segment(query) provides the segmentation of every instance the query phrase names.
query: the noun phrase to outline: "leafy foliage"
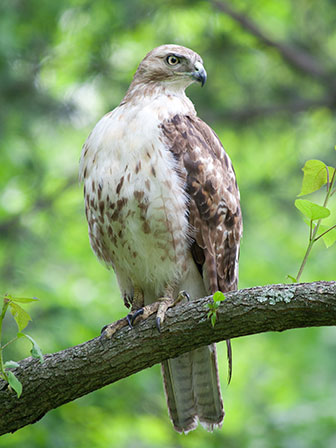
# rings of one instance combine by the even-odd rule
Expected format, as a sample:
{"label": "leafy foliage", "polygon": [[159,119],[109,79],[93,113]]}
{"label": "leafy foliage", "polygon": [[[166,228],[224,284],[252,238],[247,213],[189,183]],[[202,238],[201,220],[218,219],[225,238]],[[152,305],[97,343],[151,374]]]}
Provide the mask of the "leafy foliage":
{"label": "leafy foliage", "polygon": [[[3,350],[18,339],[25,336],[32,344],[31,355],[36,358],[39,358],[41,363],[43,362],[43,356],[41,350],[33,338],[21,332],[28,324],[31,319],[28,313],[20,306],[16,302],[27,304],[28,303],[37,301],[37,298],[17,298],[7,294],[3,299],[3,300],[0,318],[0,378],[8,382],[9,386],[17,393],[18,399],[22,392],[22,384],[10,369],[19,367],[18,363],[14,361],[3,361]],[[8,307],[13,316],[17,325],[19,331],[15,337],[4,344],[2,344],[2,330],[5,317]]]}
{"label": "leafy foliage", "polygon": [[303,169],[304,174],[301,191],[299,196],[309,194],[318,190],[324,185],[327,184],[332,177],[335,169],[331,167],[327,167],[322,161],[318,160],[308,160]]}
{"label": "leafy foliage", "polygon": [[[319,160],[308,160],[303,169],[304,174],[300,196],[304,194],[308,194],[317,191],[326,184],[326,195],[322,206],[308,200],[296,199],[295,205],[308,220],[309,228],[309,243],[298,273],[296,277],[289,276],[293,281],[298,282],[301,276],[311,250],[314,244],[321,238],[323,239],[327,248],[333,245],[336,240],[336,221],[335,214],[331,217],[331,212],[326,206],[331,196],[335,193],[336,177],[336,169],[333,167],[329,167]],[[333,218],[333,223],[330,227],[321,225],[322,220],[329,217]]]}
{"label": "leafy foliage", "polygon": [[214,328],[217,318],[217,310],[220,304],[220,302],[225,300],[225,296],[221,291],[217,291],[213,296],[213,297],[211,302],[206,305],[209,309],[207,316],[210,320],[211,324]]}
{"label": "leafy foliage", "polygon": [[313,221],[318,219],[322,219],[328,217],[330,214],[330,210],[329,210],[325,207],[319,205],[307,200],[305,200],[299,199],[295,201],[295,205],[309,220]]}

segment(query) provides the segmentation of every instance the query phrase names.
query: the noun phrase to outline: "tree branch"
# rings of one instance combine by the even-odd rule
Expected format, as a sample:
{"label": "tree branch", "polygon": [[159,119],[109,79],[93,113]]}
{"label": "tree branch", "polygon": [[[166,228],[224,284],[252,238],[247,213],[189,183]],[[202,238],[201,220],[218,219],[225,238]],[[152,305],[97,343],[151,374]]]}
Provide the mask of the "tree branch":
{"label": "tree branch", "polygon": [[308,284],[274,285],[252,288],[226,294],[226,299],[219,307],[216,325],[213,329],[208,318],[206,305],[212,298],[203,298],[179,305],[167,311],[161,334],[156,331],[154,316],[136,325],[132,330],[126,327],[119,331],[110,339],[99,337],[74,347],[52,354],[45,355],[43,365],[36,359],[26,358],[14,372],[23,385],[23,393],[19,399],[8,388],[6,383],[0,379],[0,434],[14,431],[41,418],[50,410],[169,358],[177,356],[201,346],[231,338],[271,331],[283,331],[288,329],[336,324],[336,282],[317,282]]}
{"label": "tree branch", "polygon": [[210,121],[214,121],[220,119],[227,121],[236,122],[240,124],[266,116],[269,117],[278,114],[285,113],[287,117],[289,114],[293,114],[315,108],[326,107],[330,108],[332,110],[336,109],[336,101],[333,97],[322,96],[324,97],[313,99],[304,99],[298,98],[291,101],[282,103],[265,105],[261,104],[254,105],[245,104],[243,107],[234,109],[224,109],[215,114],[211,110],[203,109],[204,114]]}
{"label": "tree branch", "polygon": [[292,45],[291,46],[287,44],[278,42],[272,39],[264,32],[248,17],[243,14],[236,11],[227,3],[219,0],[210,0],[213,6],[220,11],[229,16],[238,23],[248,32],[253,35],[266,45],[275,48],[280,53],[284,60],[285,60],[295,68],[313,77],[329,79],[332,80],[332,79],[321,63],[315,59],[312,55],[307,52]]}

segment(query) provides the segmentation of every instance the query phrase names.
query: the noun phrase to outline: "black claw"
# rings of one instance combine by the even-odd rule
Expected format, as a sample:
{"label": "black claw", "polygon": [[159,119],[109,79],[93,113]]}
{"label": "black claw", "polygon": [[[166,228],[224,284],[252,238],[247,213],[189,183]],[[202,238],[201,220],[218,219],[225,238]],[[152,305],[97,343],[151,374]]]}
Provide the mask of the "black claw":
{"label": "black claw", "polygon": [[187,301],[189,302],[190,300],[190,296],[186,291],[182,291],[182,294]]}
{"label": "black claw", "polygon": [[126,317],[127,322],[130,328],[132,329],[133,327],[132,323],[132,319],[133,315],[132,314],[128,314]]}
{"label": "black claw", "polygon": [[183,290],[179,292],[177,297],[177,301],[179,302],[184,299],[186,299],[189,303],[190,299],[190,295],[184,290]]}
{"label": "black claw", "polygon": [[104,333],[108,326],[109,325],[106,325],[102,327],[101,331],[101,335]]}
{"label": "black claw", "polygon": [[160,317],[157,317],[156,320],[156,326],[159,333],[161,333],[161,321]]}
{"label": "black claw", "polygon": [[126,317],[128,324],[130,328],[133,328],[133,325],[135,320],[138,316],[143,314],[144,312],[143,308],[140,308],[133,313],[129,313]]}
{"label": "black claw", "polygon": [[133,324],[135,320],[138,316],[143,314],[144,312],[143,308],[141,308],[133,313],[131,321],[132,323]]}

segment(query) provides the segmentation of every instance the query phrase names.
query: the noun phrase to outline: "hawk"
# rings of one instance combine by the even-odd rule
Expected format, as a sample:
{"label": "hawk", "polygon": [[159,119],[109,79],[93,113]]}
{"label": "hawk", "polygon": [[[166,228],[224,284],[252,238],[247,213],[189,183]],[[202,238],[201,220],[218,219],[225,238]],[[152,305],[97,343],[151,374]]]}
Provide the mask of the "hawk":
{"label": "hawk", "polygon": [[[125,304],[132,307],[127,318],[130,325],[139,314],[147,315],[153,312],[152,305],[156,304],[158,329],[162,323],[166,309],[183,296],[178,292],[185,291],[191,299],[201,298],[219,290],[225,292],[237,289],[239,248],[242,226],[239,192],[232,164],[215,132],[198,117],[192,103],[185,94],[185,89],[195,81],[203,85],[207,78],[201,57],[190,49],[175,45],[162,45],[147,54],[140,64],[125,96],[118,107],[104,116],[96,125],[83,146],[80,164],[80,178],[84,183],[85,208],[91,246],[97,257],[108,266],[114,269]],[[222,425],[224,414],[219,382],[215,345],[213,344],[162,362],[162,368],[164,385],[170,417],[176,431],[185,433],[196,428],[199,421],[209,432]],[[230,357],[230,344],[227,340]]]}

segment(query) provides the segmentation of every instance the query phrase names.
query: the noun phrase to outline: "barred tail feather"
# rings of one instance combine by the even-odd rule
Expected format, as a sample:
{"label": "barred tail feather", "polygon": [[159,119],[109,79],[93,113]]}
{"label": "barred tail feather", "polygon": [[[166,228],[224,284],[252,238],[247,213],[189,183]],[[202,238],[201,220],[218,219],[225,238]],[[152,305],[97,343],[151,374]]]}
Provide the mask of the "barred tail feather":
{"label": "barred tail feather", "polygon": [[222,425],[224,414],[219,382],[216,355],[215,344],[206,347],[202,347],[198,349],[162,363],[162,370],[165,390],[170,417],[176,431],[187,433],[197,427],[198,421],[209,431]]}
{"label": "barred tail feather", "polygon": [[211,431],[217,427],[221,427],[224,416],[223,404],[221,394],[218,374],[216,350],[215,344],[200,348],[192,352],[193,358],[193,383],[194,393],[197,410],[197,415],[200,422],[208,431]]}
{"label": "barred tail feather", "polygon": [[186,433],[196,428],[197,426],[196,409],[194,399],[192,384],[192,368],[191,353],[186,353],[176,358],[168,360],[162,363],[162,370],[165,390],[168,407],[169,415],[176,431]]}

